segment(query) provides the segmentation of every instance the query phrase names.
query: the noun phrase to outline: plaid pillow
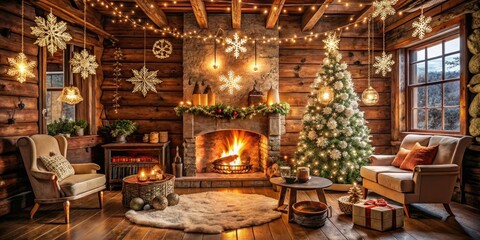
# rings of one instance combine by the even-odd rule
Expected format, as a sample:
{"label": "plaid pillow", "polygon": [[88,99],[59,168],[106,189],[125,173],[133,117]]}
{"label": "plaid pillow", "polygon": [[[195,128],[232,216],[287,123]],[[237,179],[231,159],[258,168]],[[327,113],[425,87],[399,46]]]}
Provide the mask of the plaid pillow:
{"label": "plaid pillow", "polygon": [[61,181],[66,178],[70,176],[75,174],[74,168],[71,165],[67,160],[66,158],[61,155],[58,155],[54,153],[51,153],[51,156],[40,156],[40,158],[47,170],[54,173],[58,178],[58,181]]}

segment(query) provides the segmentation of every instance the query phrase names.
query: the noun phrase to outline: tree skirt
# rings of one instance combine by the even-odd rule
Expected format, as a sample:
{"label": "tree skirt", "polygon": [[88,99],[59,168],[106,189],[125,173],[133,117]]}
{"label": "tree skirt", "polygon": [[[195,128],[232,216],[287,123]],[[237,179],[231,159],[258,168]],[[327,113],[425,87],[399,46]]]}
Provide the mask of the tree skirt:
{"label": "tree skirt", "polygon": [[125,215],[129,220],[137,224],[162,228],[182,229],[186,232],[219,233],[223,231],[267,223],[273,220],[281,217],[281,213],[274,210],[277,206],[277,200],[262,195],[254,194],[245,194],[229,192],[204,192],[195,194],[181,195],[179,204],[175,206],[170,206],[163,210],[156,210],[138,211],[130,210]]}

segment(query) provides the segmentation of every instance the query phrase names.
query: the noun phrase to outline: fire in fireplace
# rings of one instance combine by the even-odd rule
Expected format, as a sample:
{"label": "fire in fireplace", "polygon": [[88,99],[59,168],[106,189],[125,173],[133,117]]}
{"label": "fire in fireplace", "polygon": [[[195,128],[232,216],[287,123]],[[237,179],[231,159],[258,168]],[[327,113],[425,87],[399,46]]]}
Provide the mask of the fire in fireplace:
{"label": "fire in fireplace", "polygon": [[249,157],[245,157],[242,153],[247,150],[252,141],[256,140],[244,131],[237,131],[235,130],[231,132],[230,136],[226,136],[225,140],[222,143],[223,151],[220,158],[213,161],[213,167],[217,172],[226,174],[230,174],[247,173],[252,169],[252,165]]}

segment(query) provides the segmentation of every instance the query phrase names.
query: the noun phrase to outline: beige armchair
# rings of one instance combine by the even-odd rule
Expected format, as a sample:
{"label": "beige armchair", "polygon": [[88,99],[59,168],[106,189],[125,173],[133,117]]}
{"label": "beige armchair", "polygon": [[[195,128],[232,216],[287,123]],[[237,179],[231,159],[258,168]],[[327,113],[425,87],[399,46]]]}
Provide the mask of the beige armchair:
{"label": "beige armchair", "polygon": [[442,203],[449,215],[454,216],[449,206],[456,182],[460,177],[463,156],[466,149],[472,142],[472,137],[468,136],[459,138],[446,136],[424,135],[415,135],[411,134],[406,136],[403,140],[400,147],[407,149],[412,149],[416,142],[423,146],[439,146],[437,154],[432,165],[417,165],[413,171],[404,170],[390,165],[396,155],[373,155],[370,157],[371,163],[369,166],[363,166],[360,171],[363,181],[364,195],[366,199],[369,190],[373,191],[379,194],[403,204],[404,210],[407,216],[410,217],[410,209],[409,204],[414,203]]}
{"label": "beige armchair", "polygon": [[107,187],[105,186],[106,180],[105,175],[95,173],[100,169],[99,165],[91,163],[79,164],[72,164],[76,174],[59,181],[55,174],[47,170],[39,158],[41,156],[49,156],[52,152],[66,156],[67,152],[67,140],[64,136],[34,135],[33,136],[20,138],[17,143],[19,147],[24,163],[35,197],[35,204],[30,213],[31,220],[41,204],[43,204],[63,202],[65,214],[65,221],[69,224],[69,217],[70,201],[75,200],[94,193],[98,193],[100,208],[103,208],[103,190]]}

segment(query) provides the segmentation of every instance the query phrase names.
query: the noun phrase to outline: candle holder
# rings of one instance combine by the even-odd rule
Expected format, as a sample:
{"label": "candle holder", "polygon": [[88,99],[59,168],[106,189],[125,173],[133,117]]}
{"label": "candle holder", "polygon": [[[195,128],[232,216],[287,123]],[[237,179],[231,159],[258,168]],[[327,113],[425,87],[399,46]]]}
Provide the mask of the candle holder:
{"label": "candle holder", "polygon": [[298,167],[297,170],[297,181],[300,183],[306,183],[310,178],[310,169],[307,167]]}

